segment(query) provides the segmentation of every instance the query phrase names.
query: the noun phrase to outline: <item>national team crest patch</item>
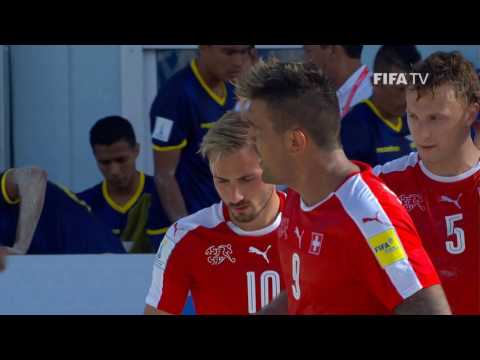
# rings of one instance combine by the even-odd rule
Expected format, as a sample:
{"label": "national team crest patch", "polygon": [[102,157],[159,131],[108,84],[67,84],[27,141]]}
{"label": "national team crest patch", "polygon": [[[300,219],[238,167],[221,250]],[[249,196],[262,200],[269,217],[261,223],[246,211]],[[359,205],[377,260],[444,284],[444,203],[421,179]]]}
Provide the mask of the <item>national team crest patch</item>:
{"label": "national team crest patch", "polygon": [[213,245],[206,249],[205,254],[207,258],[208,263],[212,265],[221,265],[226,259],[232,263],[236,263],[236,258],[232,254],[233,252],[231,244],[223,245],[215,246]]}
{"label": "national team crest patch", "polygon": [[369,238],[368,241],[369,245],[382,268],[384,268],[396,262],[403,260],[407,258],[405,251],[394,229],[390,229],[386,231]]}
{"label": "national team crest patch", "polygon": [[403,205],[407,210],[409,212],[413,211],[416,207],[422,211],[426,211],[426,209],[422,196],[418,194],[401,194],[399,198],[401,201]]}

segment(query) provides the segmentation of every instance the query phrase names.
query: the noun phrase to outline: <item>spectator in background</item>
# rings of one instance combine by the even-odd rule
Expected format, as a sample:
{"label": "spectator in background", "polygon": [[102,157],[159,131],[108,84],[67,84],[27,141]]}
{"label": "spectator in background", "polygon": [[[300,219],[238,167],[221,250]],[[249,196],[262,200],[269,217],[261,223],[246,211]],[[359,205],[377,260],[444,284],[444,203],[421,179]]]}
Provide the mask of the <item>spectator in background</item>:
{"label": "spectator in background", "polygon": [[[252,66],[256,64],[259,59],[259,56],[257,50],[254,45],[250,45],[249,54],[248,59],[244,62],[244,66],[240,75],[241,75],[247,72]],[[238,112],[239,112],[248,108],[248,103],[241,99],[237,98],[237,101],[234,110]],[[233,80],[234,85],[238,79],[239,78]]]}
{"label": "spectator in background", "polygon": [[323,71],[333,84],[336,90],[339,105],[340,113],[342,117],[348,113],[351,108],[364,99],[368,98],[372,95],[371,74],[367,66],[361,64],[361,56],[364,45],[304,45],[304,48],[306,61],[314,63]]}
{"label": "spectator in background", "polygon": [[140,151],[133,128],[128,120],[119,116],[110,116],[98,120],[90,131],[90,144],[99,169],[105,179],[101,183],[78,194],[79,198],[85,201],[91,208],[94,215],[101,221],[117,236],[122,240],[127,251],[135,253],[147,253],[156,252],[165,232],[170,224],[159,199],[155,186],[154,178],[137,170],[136,161]]}
{"label": "spectator in background", "polygon": [[249,70],[252,66],[256,64],[256,63],[259,59],[259,55],[257,50],[254,45],[249,45],[248,54],[243,64],[243,68],[241,72],[242,73],[244,73]]}
{"label": "spectator in background", "polygon": [[[355,106],[342,120],[341,137],[345,153],[349,159],[362,161],[373,166],[385,163],[408,154],[415,148],[408,127],[405,114],[406,108],[406,84],[392,85],[380,83],[373,85],[373,94],[371,98],[363,101]],[[374,73],[408,73],[413,65],[422,58],[415,45],[384,45],[379,49],[374,62]]]}
{"label": "spectator in background", "polygon": [[157,94],[150,111],[151,128],[154,151],[155,177],[158,193],[163,204],[168,204],[165,209],[171,222],[209,206],[219,201],[207,162],[198,154],[199,146],[207,130],[227,111],[235,106],[236,99],[231,81],[238,77],[244,68],[249,57],[250,45],[200,45],[198,57],[185,68],[176,73]]}
{"label": "spectator in background", "polygon": [[32,168],[9,169],[0,174],[1,191],[0,198],[0,246],[10,254],[66,254],[121,253],[125,252],[118,238],[114,237],[106,227],[95,219],[87,205],[68,190],[48,181],[44,170]]}

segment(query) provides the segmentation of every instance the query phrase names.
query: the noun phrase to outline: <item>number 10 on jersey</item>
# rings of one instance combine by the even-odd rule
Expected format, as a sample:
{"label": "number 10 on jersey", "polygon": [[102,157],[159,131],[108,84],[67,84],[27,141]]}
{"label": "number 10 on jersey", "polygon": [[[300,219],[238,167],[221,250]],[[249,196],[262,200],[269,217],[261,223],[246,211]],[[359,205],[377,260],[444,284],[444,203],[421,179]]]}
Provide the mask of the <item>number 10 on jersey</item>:
{"label": "number 10 on jersey", "polygon": [[[261,308],[267,305],[275,298],[279,295],[280,291],[280,277],[277,271],[268,270],[262,273],[259,277],[260,284]],[[251,271],[246,273],[247,277],[248,305],[248,310],[249,314],[253,314],[257,312],[257,304],[256,281],[257,281],[255,272]]]}

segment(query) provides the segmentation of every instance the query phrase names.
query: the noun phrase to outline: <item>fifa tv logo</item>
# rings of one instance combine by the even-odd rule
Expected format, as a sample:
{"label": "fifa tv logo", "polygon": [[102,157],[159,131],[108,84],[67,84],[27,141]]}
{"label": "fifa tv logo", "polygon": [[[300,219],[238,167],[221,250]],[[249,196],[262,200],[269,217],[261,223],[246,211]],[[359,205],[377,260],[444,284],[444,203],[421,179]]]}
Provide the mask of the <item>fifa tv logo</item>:
{"label": "fifa tv logo", "polygon": [[425,85],[429,77],[430,73],[423,74],[410,72],[412,73],[373,73],[373,84],[376,85],[410,85],[408,84],[414,85],[419,83]]}

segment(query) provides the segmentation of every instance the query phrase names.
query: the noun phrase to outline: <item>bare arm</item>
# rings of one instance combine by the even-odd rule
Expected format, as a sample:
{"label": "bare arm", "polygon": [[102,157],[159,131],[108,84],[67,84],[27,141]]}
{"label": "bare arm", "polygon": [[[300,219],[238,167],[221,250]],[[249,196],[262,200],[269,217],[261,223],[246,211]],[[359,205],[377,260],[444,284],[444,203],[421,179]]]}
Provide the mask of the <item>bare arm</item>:
{"label": "bare arm", "polygon": [[158,310],[150,305],[146,304],[148,305],[145,306],[144,315],[173,315],[171,314],[161,310]]}
{"label": "bare arm", "polygon": [[165,152],[161,151],[154,151],[155,179],[156,187],[159,197],[169,219],[173,223],[179,219],[188,215],[186,208],[184,199],[181,193],[180,188],[176,179],[175,176],[176,169],[180,158],[181,150],[174,150]]}
{"label": "bare arm", "polygon": [[3,247],[0,247],[0,272],[4,271],[6,267],[6,255],[8,254],[7,250]]}
{"label": "bare arm", "polygon": [[442,287],[439,285],[435,285],[428,288],[425,288],[419,291],[399,305],[398,305],[394,312],[399,315],[451,315],[451,311]]}
{"label": "bare arm", "polygon": [[29,248],[35,231],[43,209],[47,182],[47,175],[44,170],[34,167],[14,169],[8,172],[6,179],[6,186],[7,194],[10,199],[21,199],[20,204],[19,217],[17,226],[16,239],[12,248],[8,248],[9,252],[13,254],[25,254]]}
{"label": "bare arm", "polygon": [[287,293],[286,291],[282,291],[272,302],[260,310],[256,315],[284,315],[288,314],[288,298]]}

